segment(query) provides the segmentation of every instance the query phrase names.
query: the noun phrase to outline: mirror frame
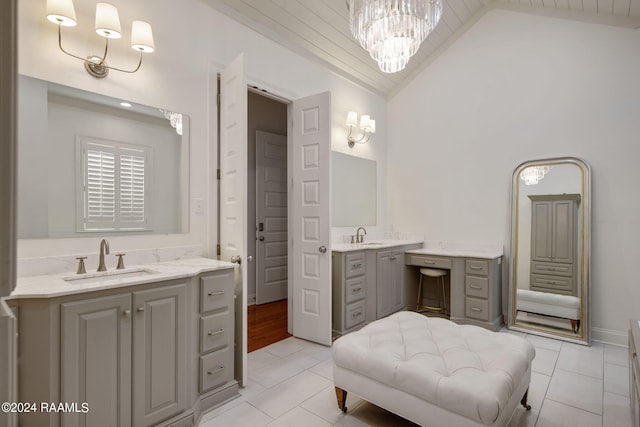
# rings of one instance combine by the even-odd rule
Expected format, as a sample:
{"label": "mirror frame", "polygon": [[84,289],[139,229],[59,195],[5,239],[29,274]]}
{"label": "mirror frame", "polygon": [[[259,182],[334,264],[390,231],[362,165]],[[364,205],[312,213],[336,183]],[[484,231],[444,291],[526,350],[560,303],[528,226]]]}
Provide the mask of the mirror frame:
{"label": "mirror frame", "polygon": [[[573,157],[559,157],[522,162],[515,170],[512,176],[511,191],[511,240],[509,270],[509,282],[508,329],[554,338],[585,345],[590,345],[590,312],[589,308],[590,288],[590,255],[591,211],[591,177],[590,166],[583,160]],[[544,165],[574,165],[579,168],[582,177],[581,188],[581,206],[580,213],[582,225],[578,235],[582,239],[577,242],[581,249],[578,269],[580,273],[580,283],[578,283],[581,293],[581,323],[579,335],[570,334],[548,329],[541,326],[523,325],[516,322],[516,304],[517,274],[518,240],[517,232],[518,228],[518,213],[520,177],[520,173],[527,167]]]}

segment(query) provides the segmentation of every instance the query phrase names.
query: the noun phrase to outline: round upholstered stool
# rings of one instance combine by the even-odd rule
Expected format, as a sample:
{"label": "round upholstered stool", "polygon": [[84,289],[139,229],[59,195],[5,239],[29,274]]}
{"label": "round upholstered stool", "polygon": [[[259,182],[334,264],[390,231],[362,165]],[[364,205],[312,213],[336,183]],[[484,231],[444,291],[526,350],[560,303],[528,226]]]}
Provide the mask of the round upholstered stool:
{"label": "round upholstered stool", "polygon": [[[448,273],[447,270],[427,268],[420,268],[420,276],[417,300],[417,311],[426,310],[442,312],[447,313],[446,302],[445,277]],[[439,300],[439,307],[434,307],[423,305],[423,280],[425,277],[434,278],[440,282],[442,291]]]}

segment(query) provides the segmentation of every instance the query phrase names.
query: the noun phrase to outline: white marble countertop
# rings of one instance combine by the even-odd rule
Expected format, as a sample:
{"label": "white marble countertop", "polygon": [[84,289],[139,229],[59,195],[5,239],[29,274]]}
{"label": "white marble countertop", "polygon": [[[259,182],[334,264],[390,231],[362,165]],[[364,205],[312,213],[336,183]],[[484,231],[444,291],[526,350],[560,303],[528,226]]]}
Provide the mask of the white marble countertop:
{"label": "white marble countertop", "polygon": [[90,272],[80,275],[72,272],[57,274],[24,277],[18,278],[16,287],[7,299],[40,298],[49,298],[80,293],[124,287],[153,282],[190,277],[203,273],[228,268],[233,268],[236,264],[205,258],[191,258],[158,263],[130,266],[123,270],[117,270],[113,269],[102,273]]}
{"label": "white marble countertop", "polygon": [[480,248],[476,249],[470,248],[440,248],[429,247],[405,251],[409,254],[454,257],[476,258],[487,259],[495,259],[503,256],[503,251],[499,249]]}
{"label": "white marble countertop", "polygon": [[336,243],[332,244],[332,251],[339,252],[346,252],[364,250],[375,250],[408,245],[422,244],[423,240],[406,240],[384,239],[374,239],[376,240],[366,241],[362,243]]}

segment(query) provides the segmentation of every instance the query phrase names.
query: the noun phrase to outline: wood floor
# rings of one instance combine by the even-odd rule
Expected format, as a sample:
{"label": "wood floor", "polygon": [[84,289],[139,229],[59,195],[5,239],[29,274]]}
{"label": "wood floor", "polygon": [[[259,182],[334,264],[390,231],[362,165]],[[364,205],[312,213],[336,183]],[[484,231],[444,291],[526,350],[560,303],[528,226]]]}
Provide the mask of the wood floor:
{"label": "wood floor", "polygon": [[283,300],[261,305],[252,305],[247,308],[248,314],[248,336],[247,340],[248,352],[254,351],[266,346],[284,339],[290,336],[287,332],[287,299]]}

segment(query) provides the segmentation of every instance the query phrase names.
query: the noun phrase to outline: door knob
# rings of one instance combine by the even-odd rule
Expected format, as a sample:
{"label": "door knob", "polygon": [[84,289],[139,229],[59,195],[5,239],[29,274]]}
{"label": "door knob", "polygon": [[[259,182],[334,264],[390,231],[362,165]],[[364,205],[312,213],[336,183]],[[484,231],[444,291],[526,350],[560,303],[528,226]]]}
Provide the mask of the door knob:
{"label": "door knob", "polygon": [[230,261],[233,263],[241,264],[241,259],[240,255],[235,255],[230,258]]}
{"label": "door knob", "polygon": [[327,251],[327,250],[326,246],[323,245],[319,247],[319,252],[322,253],[326,253]]}
{"label": "door knob", "polygon": [[247,260],[248,262],[252,262],[253,261],[253,257],[249,255],[248,257],[247,255]]}
{"label": "door knob", "polygon": [[258,240],[260,241],[264,241],[265,239],[265,237],[264,236],[260,236]]}

